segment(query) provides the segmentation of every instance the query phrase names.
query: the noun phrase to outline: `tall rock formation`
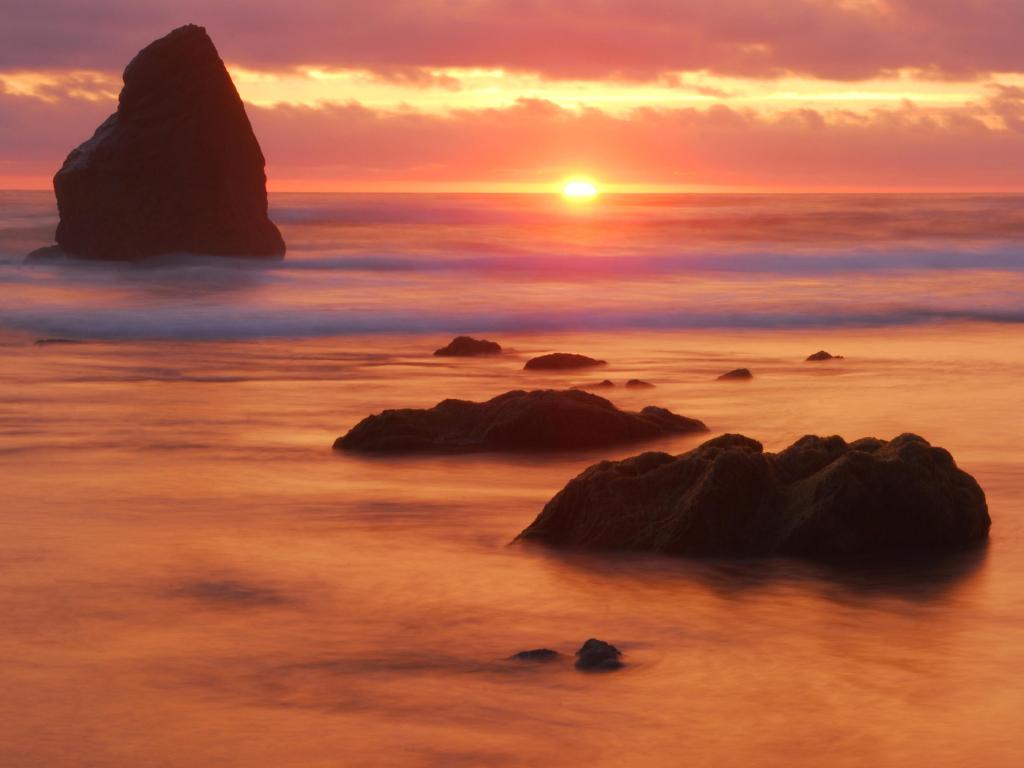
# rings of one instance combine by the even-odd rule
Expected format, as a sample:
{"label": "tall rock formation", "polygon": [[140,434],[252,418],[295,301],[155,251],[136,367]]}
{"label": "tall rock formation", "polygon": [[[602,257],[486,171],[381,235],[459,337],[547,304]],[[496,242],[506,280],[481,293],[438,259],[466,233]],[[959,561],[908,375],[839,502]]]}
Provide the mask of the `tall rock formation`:
{"label": "tall rock formation", "polygon": [[179,252],[228,256],[281,257],[286,246],[277,228],[268,217],[264,158],[241,100],[213,43],[203,27],[186,25],[147,46],[126,67],[117,111],[99,126],[92,138],[73,150],[53,179],[60,217],[55,239],[65,254],[81,258],[126,261]]}

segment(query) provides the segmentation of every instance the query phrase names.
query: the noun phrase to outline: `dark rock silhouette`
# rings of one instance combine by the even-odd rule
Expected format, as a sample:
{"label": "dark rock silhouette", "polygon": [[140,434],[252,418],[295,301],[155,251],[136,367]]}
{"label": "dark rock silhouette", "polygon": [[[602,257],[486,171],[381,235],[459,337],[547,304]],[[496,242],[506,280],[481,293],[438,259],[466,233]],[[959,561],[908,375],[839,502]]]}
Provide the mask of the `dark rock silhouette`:
{"label": "dark rock silhouette", "polygon": [[599,389],[614,388],[615,386],[614,382],[608,379],[607,379],[591,384],[573,386],[573,389],[581,389],[585,390],[594,389]]}
{"label": "dark rock silhouette", "polygon": [[653,388],[656,386],[653,384],[642,380],[636,379],[631,379],[627,381],[625,386],[628,388]]}
{"label": "dark rock silhouette", "polygon": [[805,436],[779,454],[764,453],[759,442],[740,435],[723,435],[677,457],[652,451],[620,461],[607,461],[591,466],[562,489],[518,538],[571,546],[643,550],[682,555],[758,556],[782,555],[831,560],[964,550],[987,539],[990,521],[984,494],[973,477],[959,469],[949,453],[910,433],[887,441],[867,437],[849,444],[839,437]]}
{"label": "dark rock silhouette", "polygon": [[[101,124],[92,137],[71,152],[53,180],[60,218],[55,238],[65,254],[79,258],[130,261],[158,255],[183,252],[208,255],[281,257],[286,247],[277,227],[268,218],[264,159],[236,89],[210,38],[202,27],[186,25],[147,46],[126,66],[117,111]],[[40,249],[42,257],[53,249]]]}
{"label": "dark rock silhouette", "polygon": [[833,355],[824,350],[820,350],[806,358],[806,361],[826,361],[836,359],[845,359],[840,355]]}
{"label": "dark rock silhouette", "polygon": [[599,360],[582,355],[570,353],[553,353],[530,359],[523,367],[527,370],[566,370],[607,365],[606,361]]}
{"label": "dark rock silhouette", "polygon": [[539,648],[517,652],[510,657],[511,660],[526,661],[537,661],[541,662],[554,661],[561,656],[557,651],[545,648]]}
{"label": "dark rock silhouette", "polygon": [[605,398],[579,390],[509,391],[484,403],[451,399],[443,401],[433,408],[390,410],[364,419],[334,443],[334,448],[359,452],[400,453],[424,452],[451,453],[482,451],[552,451],[589,449],[677,434],[707,431],[705,424],[650,405],[638,413],[621,411]]}
{"label": "dark rock silhouette", "polygon": [[717,377],[717,380],[722,381],[732,381],[749,380],[753,378],[753,375],[749,369],[745,368],[738,368],[723,374]]}
{"label": "dark rock silhouette", "polygon": [[435,351],[434,356],[457,356],[462,357],[497,354],[501,354],[502,348],[498,343],[489,340],[477,339],[467,336],[457,336],[448,345]]}
{"label": "dark rock silhouette", "polygon": [[34,341],[35,346],[62,345],[77,345],[87,343],[86,341],[78,339],[64,338],[41,338]]}
{"label": "dark rock silhouette", "polygon": [[621,659],[622,654],[615,646],[592,637],[586,641],[576,653],[577,658],[575,664],[577,669],[588,671],[610,670],[617,669],[623,666]]}

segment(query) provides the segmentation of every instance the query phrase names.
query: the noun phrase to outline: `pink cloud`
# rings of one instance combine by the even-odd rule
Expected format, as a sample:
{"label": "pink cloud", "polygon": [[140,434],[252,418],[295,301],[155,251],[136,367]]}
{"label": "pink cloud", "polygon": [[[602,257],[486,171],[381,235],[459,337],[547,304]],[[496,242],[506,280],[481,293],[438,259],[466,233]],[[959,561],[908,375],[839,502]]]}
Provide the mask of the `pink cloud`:
{"label": "pink cloud", "polygon": [[[455,111],[448,115],[425,114],[412,110],[376,111],[355,103],[317,108],[295,106],[247,107],[267,157],[271,182],[286,180],[298,185],[358,187],[362,182],[553,182],[570,173],[585,171],[604,181],[655,184],[738,186],[771,189],[902,188],[943,189],[1024,189],[1024,169],[1012,159],[1024,153],[1024,89],[995,85],[986,103],[946,109],[923,109],[911,104],[868,112],[798,109],[769,114],[717,105],[706,109],[640,109],[619,116],[595,109],[567,110],[545,100],[521,100],[510,108]],[[49,179],[72,147],[83,141],[112,109],[114,104],[71,96],[82,84],[73,78],[48,92],[53,101],[0,92],[0,177]]]}
{"label": "pink cloud", "polygon": [[881,0],[874,2],[811,0],[488,0],[455,3],[444,0],[296,0],[252,0],[242,5],[224,0],[94,0],[39,0],[6,8],[0,32],[0,69],[56,67],[119,70],[140,47],[178,25],[191,21],[207,26],[227,60],[252,68],[285,68],[301,64],[401,72],[420,67],[501,67],[559,77],[601,78],[606,77],[653,78],[670,71],[704,69],[725,74],[764,77],[786,71],[837,79],[865,78],[896,68],[917,68],[938,76],[963,76],[990,71],[1024,71],[1024,52],[1018,41],[1024,28],[1024,4],[1016,0]]}
{"label": "pink cloud", "polygon": [[911,105],[864,114],[794,110],[771,116],[719,106],[708,109],[642,109],[621,117],[596,110],[568,111],[544,101],[523,101],[509,109],[464,111],[445,117],[401,112],[381,113],[354,104],[317,110],[301,107],[249,108],[269,160],[271,177],[297,179],[551,182],[572,171],[588,171],[601,179],[621,182],[741,186],[768,188],[1024,188],[1024,169],[1006,160],[1024,151],[1024,135],[1015,121],[1008,129],[988,127],[978,116],[994,107],[1013,117],[1024,114],[1024,101],[1000,96],[987,106],[924,112]]}

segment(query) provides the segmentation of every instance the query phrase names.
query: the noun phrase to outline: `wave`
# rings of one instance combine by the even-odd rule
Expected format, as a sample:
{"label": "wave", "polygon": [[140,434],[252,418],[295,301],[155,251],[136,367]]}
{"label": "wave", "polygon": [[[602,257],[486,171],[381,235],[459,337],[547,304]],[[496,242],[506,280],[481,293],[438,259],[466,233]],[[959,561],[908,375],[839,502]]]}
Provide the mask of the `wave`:
{"label": "wave", "polygon": [[380,311],[275,310],[218,306],[214,307],[182,307],[89,309],[57,307],[0,311],[0,326],[37,335],[103,340],[252,340],[264,338],[297,338],[368,334],[442,333],[446,334],[545,331],[615,330],[758,329],[842,328],[896,326],[943,322],[1024,323],[1024,309],[938,309],[922,307],[904,307],[848,312],[814,313],[795,311],[685,311],[643,310],[594,312],[585,310],[505,312],[455,312],[439,313]]}

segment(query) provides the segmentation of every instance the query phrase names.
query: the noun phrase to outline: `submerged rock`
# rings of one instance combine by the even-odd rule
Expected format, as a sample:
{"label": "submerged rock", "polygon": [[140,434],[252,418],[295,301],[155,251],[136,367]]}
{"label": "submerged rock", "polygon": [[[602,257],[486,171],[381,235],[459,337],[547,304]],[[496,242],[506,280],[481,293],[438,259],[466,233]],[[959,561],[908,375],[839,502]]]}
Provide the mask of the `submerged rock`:
{"label": "submerged rock", "polygon": [[820,350],[806,358],[806,361],[826,361],[836,359],[845,359],[840,355],[833,355],[824,350]]}
{"label": "submerged rock", "polygon": [[749,380],[753,378],[753,375],[749,369],[745,368],[738,368],[718,376],[716,380],[722,381],[745,380]]}
{"label": "submerged rock", "polygon": [[[101,124],[92,137],[71,152],[53,180],[60,217],[56,238],[60,250],[73,257],[127,261],[176,252],[229,256],[283,256],[286,246],[276,226],[268,218],[264,159],[236,89],[210,38],[202,27],[187,24],[145,47],[126,67],[117,111]],[[36,252],[45,257],[52,248]]]}
{"label": "submerged rock", "polygon": [[838,559],[913,553],[941,553],[965,549],[987,539],[990,522],[984,493],[973,477],[959,469],[948,452],[911,433],[886,441],[867,437],[849,444],[839,437],[805,436],[779,454],[764,453],[761,443],[741,435],[723,435],[679,456],[653,452],[593,465],[567,484],[517,538],[580,547],[644,550],[681,555],[754,556],[785,555],[824,559]]}
{"label": "submerged rock", "polygon": [[527,370],[566,370],[607,365],[606,361],[599,360],[582,355],[570,353],[553,353],[530,359],[523,368]]}
{"label": "submerged rock", "polygon": [[653,388],[656,386],[653,384],[642,380],[636,379],[631,379],[627,381],[625,386],[628,388]]}
{"label": "submerged rock", "polygon": [[38,346],[59,345],[78,345],[88,343],[84,340],[67,338],[52,337],[48,338],[41,338],[34,341],[34,345]]}
{"label": "submerged rock", "polygon": [[435,351],[434,356],[458,356],[462,357],[497,354],[503,352],[500,344],[489,340],[477,339],[467,336],[457,336],[448,345]]}
{"label": "submerged rock", "polygon": [[614,382],[608,379],[606,379],[592,384],[578,385],[574,386],[573,389],[580,389],[584,390],[595,389],[601,389],[614,388],[615,386]]}
{"label": "submerged rock", "polygon": [[448,453],[483,451],[549,451],[589,449],[677,434],[708,431],[702,422],[674,414],[666,409],[649,406],[638,413],[621,411],[605,398],[579,390],[511,391],[483,403],[451,399],[443,401],[433,408],[389,410],[367,417],[334,443],[334,448],[362,452],[397,453],[419,452]]}
{"label": "submerged rock", "polygon": [[606,642],[592,638],[586,641],[576,653],[577,658],[575,664],[576,669],[588,671],[610,670],[617,669],[623,666],[621,659],[622,653],[614,646]]}
{"label": "submerged rock", "polygon": [[560,654],[555,650],[543,648],[517,652],[510,657],[510,660],[525,661],[537,661],[542,662],[553,661],[559,658]]}

